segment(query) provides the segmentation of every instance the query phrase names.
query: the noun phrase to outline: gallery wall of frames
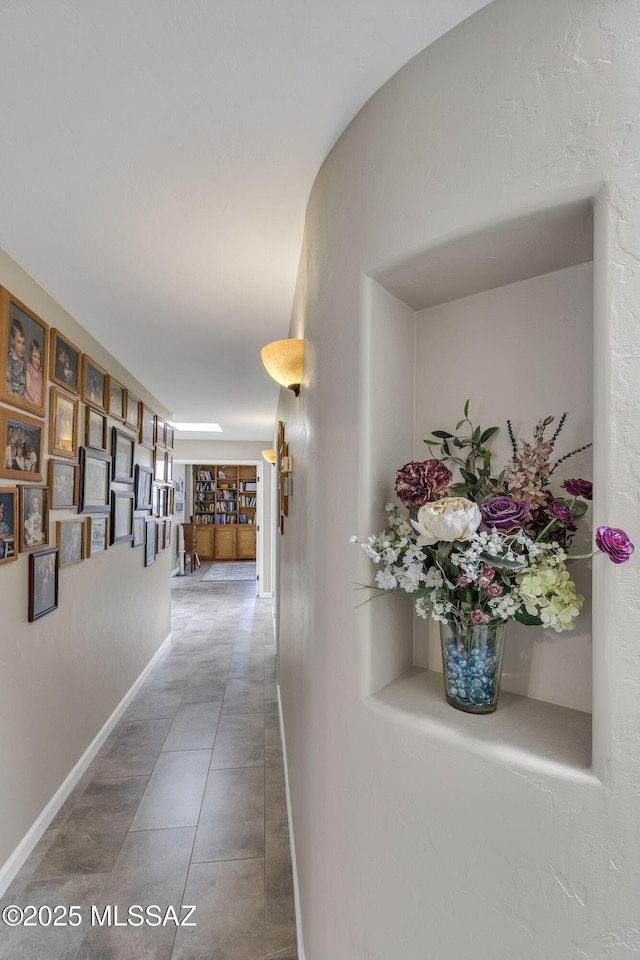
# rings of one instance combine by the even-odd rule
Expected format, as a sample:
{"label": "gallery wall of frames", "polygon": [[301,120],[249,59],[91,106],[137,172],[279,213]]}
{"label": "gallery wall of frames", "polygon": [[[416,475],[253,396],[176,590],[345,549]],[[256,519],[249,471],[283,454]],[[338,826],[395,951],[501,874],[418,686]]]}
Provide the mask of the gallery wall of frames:
{"label": "gallery wall of frames", "polygon": [[114,547],[139,549],[141,566],[150,567],[171,544],[175,494],[173,479],[173,426],[96,361],[4,287],[0,287],[0,566],[19,562],[24,554],[25,576],[28,580],[28,622],[33,622],[57,609],[64,586],[64,568],[86,562],[98,564]]}

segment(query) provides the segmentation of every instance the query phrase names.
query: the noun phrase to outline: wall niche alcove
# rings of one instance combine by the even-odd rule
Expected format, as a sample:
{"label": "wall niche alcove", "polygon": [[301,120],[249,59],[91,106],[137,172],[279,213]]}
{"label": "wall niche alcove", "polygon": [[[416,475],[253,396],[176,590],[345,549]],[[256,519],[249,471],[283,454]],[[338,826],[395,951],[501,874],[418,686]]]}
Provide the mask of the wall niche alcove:
{"label": "wall niche alcove", "polygon": [[[555,448],[553,460],[593,440],[593,303],[594,205],[591,196],[576,201],[446,239],[437,245],[374,272],[364,285],[364,327],[362,527],[372,532],[385,526],[384,503],[393,499],[394,470],[409,459],[422,460],[432,455],[423,441],[435,429],[452,429],[461,417],[465,399],[470,399],[470,417],[477,423],[501,428],[491,444],[496,464],[505,464],[512,453],[505,421],[510,418],[517,436],[531,440],[537,419],[569,413]],[[438,624],[417,620],[409,598],[387,595],[364,607],[366,664],[365,697],[370,708],[392,719],[425,725],[432,734],[517,766],[555,769],[560,775],[591,779],[592,635],[590,562],[570,568],[585,604],[573,631],[562,633],[510,624],[500,706],[495,714],[477,719],[452,709],[443,699]],[[593,477],[591,448],[563,463],[554,473],[553,490],[569,477]],[[574,544],[574,552],[588,552],[592,540],[590,519]]]}

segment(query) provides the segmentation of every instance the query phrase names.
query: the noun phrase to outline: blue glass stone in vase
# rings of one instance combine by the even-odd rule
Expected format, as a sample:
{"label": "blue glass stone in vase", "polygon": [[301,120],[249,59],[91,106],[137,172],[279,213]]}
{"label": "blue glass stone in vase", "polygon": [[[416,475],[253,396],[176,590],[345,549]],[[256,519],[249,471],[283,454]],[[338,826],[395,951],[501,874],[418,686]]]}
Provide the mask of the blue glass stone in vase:
{"label": "blue glass stone in vase", "polygon": [[479,625],[471,621],[440,623],[445,695],[448,702],[458,709],[472,713],[490,713],[496,710],[499,695],[505,634],[507,621],[501,620]]}

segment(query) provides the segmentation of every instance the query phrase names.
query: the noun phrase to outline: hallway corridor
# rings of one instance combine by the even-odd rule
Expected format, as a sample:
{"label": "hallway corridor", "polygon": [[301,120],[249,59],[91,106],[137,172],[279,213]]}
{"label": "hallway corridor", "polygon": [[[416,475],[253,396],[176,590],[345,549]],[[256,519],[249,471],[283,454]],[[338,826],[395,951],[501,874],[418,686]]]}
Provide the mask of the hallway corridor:
{"label": "hallway corridor", "polygon": [[[277,703],[271,602],[255,598],[255,581],[202,581],[207,565],[190,575],[172,579],[172,641],[101,750],[2,899],[2,905],[79,907],[73,926],[0,927],[0,958],[7,960],[223,960],[297,960],[291,866]],[[131,905],[158,905],[160,917],[172,905],[179,919],[187,918],[182,904],[197,907],[187,921],[196,925],[176,928],[175,923],[126,925]],[[54,917],[74,917],[61,909]],[[106,916],[112,925],[97,923]]]}

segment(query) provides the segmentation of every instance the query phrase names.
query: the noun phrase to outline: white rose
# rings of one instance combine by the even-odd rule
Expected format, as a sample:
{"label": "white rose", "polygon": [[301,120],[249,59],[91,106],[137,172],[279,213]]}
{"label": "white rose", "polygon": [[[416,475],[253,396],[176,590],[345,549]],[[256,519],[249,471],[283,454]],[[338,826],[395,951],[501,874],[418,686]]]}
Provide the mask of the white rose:
{"label": "white rose", "polygon": [[431,545],[438,541],[462,541],[470,539],[482,521],[482,514],[477,504],[463,497],[446,497],[439,500],[423,505],[418,512],[417,521],[411,521],[413,526],[419,535],[417,544]]}

